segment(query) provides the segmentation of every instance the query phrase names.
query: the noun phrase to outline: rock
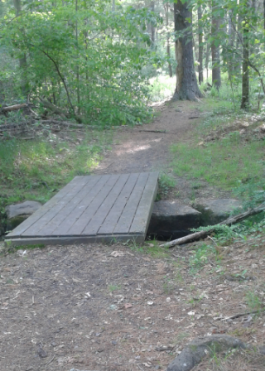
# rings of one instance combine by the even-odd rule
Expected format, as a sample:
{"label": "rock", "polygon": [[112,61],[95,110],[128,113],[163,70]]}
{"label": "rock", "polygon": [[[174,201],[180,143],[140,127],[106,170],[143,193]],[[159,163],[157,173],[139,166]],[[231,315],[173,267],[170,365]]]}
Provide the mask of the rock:
{"label": "rock", "polygon": [[6,229],[6,215],[1,215],[0,213],[0,236],[4,234]]}
{"label": "rock", "polygon": [[201,198],[195,200],[192,205],[195,209],[201,212],[202,218],[202,225],[212,225],[217,224],[222,221],[228,218],[233,211],[237,209],[242,209],[242,204],[238,200],[234,199],[211,199]]}
{"label": "rock", "polygon": [[150,222],[148,231],[148,235],[160,236],[164,239],[174,238],[173,239],[186,235],[190,232],[189,228],[196,228],[200,226],[201,220],[201,213],[194,209],[189,206],[183,204],[177,200],[168,200],[164,201],[159,201],[154,203],[153,211]]}
{"label": "rock", "polygon": [[189,371],[195,366],[208,354],[211,349],[215,352],[225,351],[230,349],[241,348],[245,349],[248,347],[240,340],[227,335],[213,335],[203,338],[199,338],[195,339],[187,346],[183,350],[173,361],[168,367],[166,371]]}
{"label": "rock", "polygon": [[18,204],[10,205],[5,208],[5,209],[7,216],[7,230],[11,230],[21,223],[31,215],[42,206],[39,202],[33,201],[25,201],[25,202]]}

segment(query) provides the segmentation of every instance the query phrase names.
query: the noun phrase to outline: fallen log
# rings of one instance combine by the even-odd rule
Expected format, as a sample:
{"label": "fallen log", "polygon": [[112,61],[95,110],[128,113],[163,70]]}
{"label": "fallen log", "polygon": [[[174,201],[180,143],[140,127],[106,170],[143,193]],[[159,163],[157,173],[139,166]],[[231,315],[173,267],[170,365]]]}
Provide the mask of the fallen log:
{"label": "fallen log", "polygon": [[62,109],[53,104],[52,103],[41,98],[39,98],[45,108],[47,108],[56,114],[63,115],[61,116],[67,117],[67,113]]}
{"label": "fallen log", "polygon": [[[39,98],[42,103],[44,107],[50,110],[56,114],[58,114],[64,117],[69,118],[72,116],[68,113],[64,111],[64,110],[48,101],[41,98]],[[73,115],[75,119],[78,123],[82,123],[82,119],[81,117],[77,115],[73,112]]]}
{"label": "fallen log", "polygon": [[139,130],[139,132],[155,133],[167,133],[167,131],[165,130]]}
{"label": "fallen log", "polygon": [[28,103],[21,103],[23,104],[18,104],[10,106],[4,107],[1,108],[1,112],[5,113],[8,112],[18,110],[22,108],[25,108],[29,106]]}
{"label": "fallen log", "polygon": [[230,217],[222,222],[218,224],[214,225],[210,227],[206,230],[196,232],[175,240],[162,244],[159,246],[162,247],[169,248],[189,242],[198,240],[207,237],[207,235],[215,231],[219,227],[223,225],[227,225],[228,226],[236,223],[246,218],[257,214],[263,211],[265,211],[265,202],[257,207],[252,209],[250,209],[242,213],[235,216]]}
{"label": "fallen log", "polygon": [[80,128],[85,128],[86,126],[82,124],[76,124],[72,122],[63,121],[50,119],[51,120],[40,120],[39,122],[43,124],[52,124],[61,125],[69,127]]}

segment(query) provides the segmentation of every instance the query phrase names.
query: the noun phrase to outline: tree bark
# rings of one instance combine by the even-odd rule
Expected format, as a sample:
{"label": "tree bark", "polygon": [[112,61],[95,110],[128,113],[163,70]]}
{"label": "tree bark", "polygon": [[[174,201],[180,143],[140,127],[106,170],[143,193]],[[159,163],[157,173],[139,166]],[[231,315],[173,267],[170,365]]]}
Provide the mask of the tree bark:
{"label": "tree bark", "polygon": [[206,75],[207,80],[209,76],[209,64],[210,50],[210,46],[208,41],[206,39],[206,50],[205,61]]}
{"label": "tree bark", "polygon": [[176,89],[172,100],[190,100],[195,101],[199,98],[203,96],[198,87],[197,81],[194,69],[194,63],[192,39],[192,30],[191,23],[189,23],[188,19],[192,20],[192,14],[187,2],[183,4],[181,0],[177,0],[174,4],[174,14],[175,32],[177,38],[175,42],[175,49],[176,53],[177,67],[176,71],[177,77]]}
{"label": "tree bark", "polygon": [[212,20],[211,31],[211,35],[213,39],[211,46],[212,60],[212,86],[217,87],[215,88],[219,89],[221,85],[220,59],[220,49],[218,44],[216,43],[218,39],[216,36],[218,32],[220,25],[220,20],[214,13],[215,9],[218,5],[215,0],[213,0],[212,3]]}
{"label": "tree bark", "polygon": [[243,34],[243,54],[242,75],[242,92],[241,109],[248,109],[249,107],[249,23],[248,25],[249,21],[247,14],[247,10],[248,4],[246,0],[245,5],[245,15],[243,23],[243,28],[242,32]]}
{"label": "tree bark", "polygon": [[[26,97],[29,91],[28,83],[27,78],[27,69],[26,71],[27,63],[27,58],[25,53],[23,53],[21,57],[19,59],[19,65],[21,73],[21,88],[22,94],[25,98]],[[13,0],[16,14],[16,16],[19,16],[21,13],[21,0]],[[23,32],[23,30],[20,31]]]}
{"label": "tree bark", "polygon": [[264,19],[263,25],[264,31],[265,29],[265,0],[263,0],[263,21]]}
{"label": "tree bark", "polygon": [[198,67],[199,79],[199,83],[200,85],[203,81],[203,31],[201,22],[202,14],[202,8],[200,3],[198,6],[198,31],[199,49],[199,57],[198,61],[199,63]]}
{"label": "tree bark", "polygon": [[228,75],[230,82],[233,75],[234,67],[234,53],[233,51],[234,47],[235,35],[235,31],[233,25],[233,11],[231,8],[228,12],[228,38],[229,38],[228,42],[228,46],[229,48],[227,60],[228,74]]}
{"label": "tree bark", "polygon": [[[150,35],[152,46],[154,49],[155,43],[155,28],[152,22],[150,25],[150,34],[152,35]],[[153,13],[155,10],[155,2],[153,1],[151,1],[150,8],[150,9]]]}
{"label": "tree bark", "polygon": [[[170,34],[171,33],[167,32],[166,41],[166,46],[168,61],[169,76],[171,77],[173,76],[172,67],[170,60],[171,56],[170,43]],[[166,26],[168,29],[169,23],[169,11],[168,13],[169,4],[167,3],[165,5],[164,3],[165,14]]]}

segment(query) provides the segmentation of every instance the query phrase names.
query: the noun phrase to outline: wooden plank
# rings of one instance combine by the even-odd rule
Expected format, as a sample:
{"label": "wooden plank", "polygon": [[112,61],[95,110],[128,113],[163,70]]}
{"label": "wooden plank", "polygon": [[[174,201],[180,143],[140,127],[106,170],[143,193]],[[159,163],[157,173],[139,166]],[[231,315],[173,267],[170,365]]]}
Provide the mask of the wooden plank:
{"label": "wooden plank", "polygon": [[[10,233],[9,233],[7,237],[11,237],[15,235],[17,236],[22,234],[28,228],[35,223],[44,215],[54,206],[74,187],[79,183],[79,177],[80,176],[76,177],[70,182],[58,193],[54,196],[44,205],[28,218],[17,227],[16,226],[15,230]],[[85,177],[83,178],[87,178],[89,177]]]}
{"label": "wooden plank", "polygon": [[90,204],[89,207],[84,212],[81,216],[72,226],[69,230],[68,232],[69,236],[70,234],[74,236],[81,235],[83,231],[93,217],[100,206],[115,185],[119,177],[119,176],[115,175],[111,175],[108,179],[104,186]]}
{"label": "wooden plank", "polygon": [[113,206],[115,202],[119,196],[127,181],[129,177],[129,174],[120,174],[117,181],[114,188],[113,187],[109,193],[107,198],[103,201],[96,212],[93,217],[87,225],[82,232],[82,235],[93,235],[97,234],[97,233]]}
{"label": "wooden plank", "polygon": [[14,246],[40,243],[45,244],[67,244],[95,242],[111,243],[117,241],[134,240],[138,242],[144,241],[151,213],[152,206],[156,192],[158,173],[136,173],[134,174],[123,174],[96,176],[76,177],[47,203],[6,237],[6,244]]}
{"label": "wooden plank", "polygon": [[57,237],[41,237],[35,236],[37,237],[21,238],[13,238],[5,241],[5,247],[10,248],[16,246],[22,246],[35,244],[52,245],[67,245],[72,244],[103,243],[110,244],[118,242],[116,241],[122,242],[126,242],[129,240],[139,243],[143,243],[144,239],[142,235],[137,235],[131,236],[127,234],[122,234],[114,237],[112,236],[101,235],[93,236],[69,236],[61,237],[63,236]]}
{"label": "wooden plank", "polygon": [[148,173],[140,173],[135,186],[125,206],[113,232],[114,235],[118,234],[129,233],[130,228],[137,208],[140,200],[146,183],[148,178]]}
{"label": "wooden plank", "polygon": [[[68,204],[65,204],[58,214],[51,218],[49,222],[45,225],[38,232],[38,236],[47,236],[54,235],[58,236],[64,233],[60,230],[68,231],[76,219],[76,215],[83,212],[89,204],[89,199],[96,196],[96,192],[93,192],[94,189],[97,190],[106,184],[107,177],[97,176],[93,176],[87,184],[77,193],[75,197],[70,200]],[[27,235],[27,231],[23,234],[23,235]]]}
{"label": "wooden plank", "polygon": [[139,176],[139,173],[132,173],[134,174],[130,174],[129,178],[126,183],[119,196],[116,200],[112,208],[103,223],[98,232],[98,233],[103,235],[106,234],[112,234],[120,217],[125,206],[133,189],[134,189],[136,182]]}
{"label": "wooden plank", "polygon": [[96,186],[92,188],[88,194],[83,198],[82,203],[79,203],[78,207],[75,209],[71,215],[71,217],[66,220],[58,227],[56,231],[56,235],[60,236],[71,235],[71,231],[75,229],[74,225],[77,221],[79,223],[81,219],[86,218],[83,214],[85,213],[87,209],[95,199],[98,195],[99,193],[106,184],[109,179],[110,179],[110,175],[103,175],[105,176],[100,176],[100,179]]}
{"label": "wooden plank", "polygon": [[158,177],[159,173],[149,173],[149,177],[142,195],[142,197],[137,208],[135,216],[130,229],[130,234],[138,233],[142,233],[146,234],[150,219],[152,211],[154,201],[156,196],[157,190]]}
{"label": "wooden plank", "polygon": [[79,177],[76,184],[67,192],[60,195],[60,197],[57,203],[51,207],[49,209],[39,220],[23,232],[24,237],[25,236],[33,236],[37,234],[41,229],[62,210],[76,195],[76,194],[92,180],[92,177]]}

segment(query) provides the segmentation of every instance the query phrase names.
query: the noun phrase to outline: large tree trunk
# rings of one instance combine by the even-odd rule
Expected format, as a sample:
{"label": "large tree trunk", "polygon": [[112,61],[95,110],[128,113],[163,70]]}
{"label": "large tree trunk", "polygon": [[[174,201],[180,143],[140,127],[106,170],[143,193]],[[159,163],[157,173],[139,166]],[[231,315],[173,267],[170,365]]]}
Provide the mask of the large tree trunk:
{"label": "large tree trunk", "polygon": [[265,31],[265,0],[263,0],[263,21],[264,19],[263,27]]}
{"label": "large tree trunk", "polygon": [[[173,76],[172,67],[170,60],[171,56],[170,43],[170,34],[171,33],[167,32],[167,36],[166,47],[168,60],[169,76],[171,77]],[[168,13],[169,5],[167,2],[166,4],[164,4],[165,14],[166,26],[168,30],[169,22],[169,15]]]}
{"label": "large tree trunk", "polygon": [[212,86],[214,86],[218,89],[220,88],[221,84],[220,60],[220,53],[219,46],[220,45],[216,44],[216,40],[218,40],[217,34],[219,29],[220,24],[220,20],[217,16],[216,18],[214,10],[218,5],[216,1],[217,0],[213,0],[212,3],[212,21],[211,34],[214,39],[211,45],[212,59]]}
{"label": "large tree trunk", "polygon": [[233,27],[233,11],[232,9],[228,11],[228,36],[229,40],[228,41],[229,51],[227,57],[227,62],[229,81],[230,79],[230,82],[234,72],[234,54],[232,51],[234,48],[235,35],[235,31]]}
{"label": "large tree trunk", "polygon": [[[19,65],[21,73],[21,87],[22,95],[26,97],[29,91],[29,90],[27,78],[27,69],[26,71],[27,63],[26,54],[24,53],[19,59]],[[17,18],[21,13],[21,0],[13,0],[16,14]]]}
{"label": "large tree trunk", "polygon": [[194,69],[194,63],[192,39],[192,30],[191,23],[189,23],[188,19],[192,20],[192,14],[189,8],[187,3],[183,3],[179,0],[174,4],[174,14],[175,30],[177,38],[175,42],[176,57],[177,63],[177,67],[176,71],[177,77],[176,89],[173,98],[175,100],[196,100],[200,97],[202,97],[202,93],[200,91],[198,87],[197,81]]}
{"label": "large tree trunk", "polygon": [[248,109],[249,107],[249,24],[248,26],[249,21],[247,13],[248,13],[248,9],[247,9],[249,5],[247,1],[245,3],[245,15],[244,19],[242,32],[243,34],[243,54],[242,75],[242,93],[241,108],[244,109]]}
{"label": "large tree trunk", "polygon": [[208,81],[209,73],[209,64],[210,50],[210,46],[208,41],[206,39],[206,51],[205,60],[206,76],[206,77]]}
{"label": "large tree trunk", "polygon": [[[152,22],[150,25],[150,36],[153,49],[155,45],[155,28]],[[155,2],[153,1],[151,1],[150,8],[150,9],[153,13],[155,10]]]}
{"label": "large tree trunk", "polygon": [[198,58],[199,63],[198,67],[199,77],[199,83],[200,85],[203,81],[203,31],[201,22],[202,14],[202,8],[200,4],[198,6],[198,31],[199,49],[199,60]]}

